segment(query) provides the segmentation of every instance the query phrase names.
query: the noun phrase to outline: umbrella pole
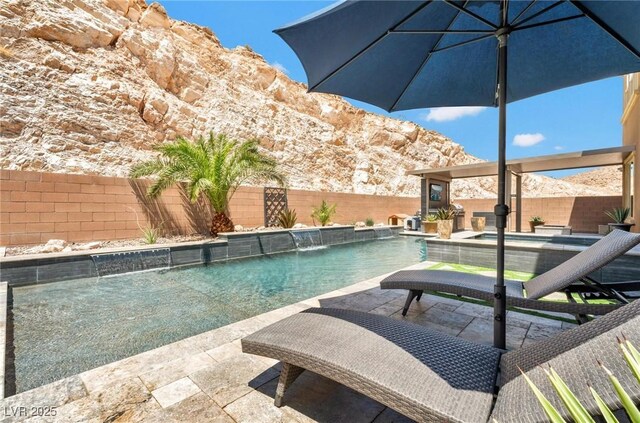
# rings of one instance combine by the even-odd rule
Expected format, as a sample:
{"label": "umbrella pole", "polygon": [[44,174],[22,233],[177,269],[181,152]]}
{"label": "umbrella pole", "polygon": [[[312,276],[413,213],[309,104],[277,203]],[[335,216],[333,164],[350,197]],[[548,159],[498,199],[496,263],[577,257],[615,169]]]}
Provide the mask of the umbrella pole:
{"label": "umbrella pole", "polygon": [[507,42],[508,34],[505,32],[498,34],[499,48],[498,75],[499,134],[498,153],[498,203],[495,207],[494,212],[496,216],[497,242],[497,277],[494,292],[494,347],[506,350],[506,292],[504,282],[504,273],[505,245],[504,240],[507,217],[509,209],[506,203],[506,111],[507,89]]}

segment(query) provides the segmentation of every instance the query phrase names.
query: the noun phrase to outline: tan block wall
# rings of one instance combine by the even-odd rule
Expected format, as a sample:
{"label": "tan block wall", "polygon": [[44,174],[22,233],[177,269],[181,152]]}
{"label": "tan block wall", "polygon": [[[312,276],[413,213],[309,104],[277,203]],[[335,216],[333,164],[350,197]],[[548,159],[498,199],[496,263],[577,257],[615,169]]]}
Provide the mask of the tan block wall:
{"label": "tan block wall", "polygon": [[[547,224],[570,225],[574,232],[591,233],[597,233],[598,225],[610,223],[610,219],[603,212],[622,205],[622,196],[603,196],[601,197],[564,197],[542,198],[522,198],[522,232],[529,232],[529,226],[528,221],[531,216],[541,216]],[[492,211],[497,200],[490,199],[455,200],[464,206],[466,212],[465,217],[465,227],[471,227],[470,220],[474,211]],[[511,228],[515,231],[515,215],[512,215],[510,221]]]}
{"label": "tan block wall", "polygon": [[[5,246],[38,244],[53,239],[64,239],[71,242],[139,238],[141,234],[139,226],[161,225],[164,230],[173,234],[208,233],[211,212],[205,204],[191,204],[178,187],[169,189],[156,200],[147,200],[145,193],[147,184],[143,181],[135,181],[124,178],[0,170],[0,245]],[[419,198],[378,196],[289,190],[288,195],[289,207],[297,210],[298,222],[311,224],[311,209],[324,199],[337,205],[337,212],[334,221],[346,224],[371,217],[377,222],[386,222],[387,216],[394,213],[414,213],[419,207]],[[261,226],[264,222],[263,187],[242,187],[236,193],[230,205],[232,219],[235,223],[250,227]]]}
{"label": "tan block wall", "polygon": [[[168,234],[208,233],[211,212],[204,203],[191,204],[179,188],[168,189],[158,200],[149,200],[145,195],[147,183],[122,178],[67,174],[59,174],[1,170],[0,175],[0,245],[5,246],[38,244],[53,239],[64,239],[71,242],[141,238],[140,228],[149,225],[161,226]],[[296,210],[299,222],[312,225],[311,210],[324,199],[338,207],[333,221],[346,224],[372,217],[377,222],[386,222],[388,215],[398,213],[413,214],[420,206],[420,198],[364,195],[343,193],[288,190],[288,206]],[[523,230],[528,231],[528,217],[535,215],[541,215],[548,223],[570,225],[577,232],[597,232],[597,225],[608,223],[604,210],[620,206],[622,197],[538,198],[523,198]],[[230,205],[232,218],[236,224],[252,227],[264,224],[263,187],[242,187],[236,193]],[[458,200],[466,209],[466,227],[470,227],[470,221],[473,211],[492,211],[495,201],[491,199]]]}

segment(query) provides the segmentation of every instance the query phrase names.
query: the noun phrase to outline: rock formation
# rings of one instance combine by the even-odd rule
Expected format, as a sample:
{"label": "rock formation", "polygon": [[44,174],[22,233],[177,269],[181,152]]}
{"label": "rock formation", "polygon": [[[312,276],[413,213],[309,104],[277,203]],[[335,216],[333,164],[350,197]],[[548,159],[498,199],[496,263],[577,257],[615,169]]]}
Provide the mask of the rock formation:
{"label": "rock formation", "polygon": [[[248,47],[224,48],[210,29],[169,18],[160,4],[148,5],[141,0],[3,0],[0,7],[0,168],[126,176],[130,165],[152,156],[152,146],[179,136],[195,137],[211,130],[239,138],[258,137],[263,148],[281,163],[293,188],[377,194],[416,195],[419,191],[419,179],[405,176],[406,169],[466,164],[479,161],[450,139],[415,124],[366,112],[333,95],[307,94],[305,85],[289,79]],[[604,194],[603,190],[537,176],[524,182],[529,195],[554,194],[591,195]],[[453,197],[494,197],[494,180],[456,181]]]}

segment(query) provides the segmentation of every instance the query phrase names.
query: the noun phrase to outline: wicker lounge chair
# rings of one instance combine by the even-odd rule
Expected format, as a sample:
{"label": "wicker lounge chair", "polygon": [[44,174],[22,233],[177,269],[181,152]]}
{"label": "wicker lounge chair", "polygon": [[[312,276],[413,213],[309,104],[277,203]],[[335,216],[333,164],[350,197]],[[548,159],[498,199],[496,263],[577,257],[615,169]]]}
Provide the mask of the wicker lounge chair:
{"label": "wicker lounge chair", "polygon": [[454,422],[484,422],[495,419],[502,423],[547,421],[543,411],[517,369],[522,368],[551,400],[560,406],[540,367],[544,363],[551,364],[584,402],[591,413],[597,414],[597,408],[588,391],[588,382],[598,390],[614,410],[620,407],[604,373],[594,361],[598,358],[620,378],[621,382],[636,401],[640,398],[640,390],[617,347],[616,337],[623,333],[636,345],[640,345],[640,302],[635,302],[594,321],[558,334],[551,338],[508,353],[490,346],[476,344],[408,322],[368,313],[336,309],[311,309],[273,324],[243,339],[242,346],[244,352],[273,358],[282,361],[283,365],[275,396],[275,406],[282,406],[284,392],[305,369],[339,382],[419,422],[449,421]]}
{"label": "wicker lounge chair", "polygon": [[[628,293],[640,290],[640,282],[602,283],[595,280],[590,274],[606,265],[640,243],[640,235],[619,230],[615,230],[578,254],[554,268],[524,283],[506,279],[507,305],[530,309],[568,313],[575,315],[579,323],[585,322],[585,315],[600,315],[605,314],[627,303],[633,296]],[[432,270],[397,271],[380,282],[381,289],[407,289],[409,293],[402,314],[406,314],[414,297],[419,301],[423,291],[441,292],[490,301],[494,300],[495,278],[452,271]],[[539,300],[543,297],[556,291],[564,291],[569,299],[568,303]],[[618,303],[606,304],[590,304],[585,301],[594,298],[614,300]],[[573,293],[578,293],[585,302],[574,302]]]}

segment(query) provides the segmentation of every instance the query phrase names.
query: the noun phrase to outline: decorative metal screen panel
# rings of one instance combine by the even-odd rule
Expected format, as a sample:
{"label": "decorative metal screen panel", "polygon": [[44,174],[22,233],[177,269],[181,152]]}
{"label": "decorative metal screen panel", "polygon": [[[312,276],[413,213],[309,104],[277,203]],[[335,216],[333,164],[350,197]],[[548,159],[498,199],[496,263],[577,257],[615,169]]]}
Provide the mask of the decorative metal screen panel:
{"label": "decorative metal screen panel", "polygon": [[280,188],[264,187],[264,222],[265,227],[278,226],[278,217],[280,213],[288,208],[287,197],[287,192],[285,188]]}

